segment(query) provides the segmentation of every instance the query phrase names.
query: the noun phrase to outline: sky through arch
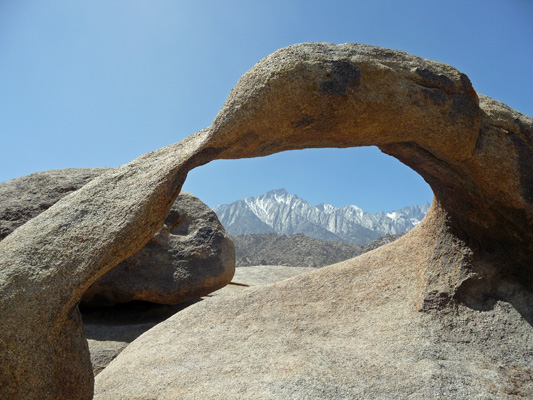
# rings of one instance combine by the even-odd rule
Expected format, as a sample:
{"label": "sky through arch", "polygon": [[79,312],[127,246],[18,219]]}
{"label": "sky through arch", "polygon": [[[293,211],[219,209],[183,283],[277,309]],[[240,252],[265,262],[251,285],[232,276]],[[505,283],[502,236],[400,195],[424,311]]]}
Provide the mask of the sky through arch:
{"label": "sky through arch", "polygon": [[[383,153],[375,146],[341,149],[332,148],[320,149],[310,149],[287,151],[260,158],[231,160],[218,160],[197,168],[189,172],[183,189],[196,194],[212,208],[220,204],[227,204],[245,197],[260,195],[271,189],[285,188],[289,193],[296,194],[312,204],[328,203],[337,207],[354,204],[369,212],[390,211],[409,205],[414,205],[412,198],[420,199],[419,204],[432,201],[432,192],[429,186],[420,175],[393,157]],[[239,180],[229,179],[230,176],[240,176]],[[211,187],[205,187],[203,182],[210,182]],[[390,204],[398,204],[398,207],[390,208]],[[256,175],[258,170],[262,172],[260,176]],[[390,195],[395,197],[391,203]]]}

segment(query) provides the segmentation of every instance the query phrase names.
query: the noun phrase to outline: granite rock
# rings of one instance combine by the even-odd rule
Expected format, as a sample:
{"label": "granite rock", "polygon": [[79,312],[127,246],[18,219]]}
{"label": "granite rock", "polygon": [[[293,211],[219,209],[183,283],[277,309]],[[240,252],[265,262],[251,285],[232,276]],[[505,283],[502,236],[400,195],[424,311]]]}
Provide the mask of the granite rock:
{"label": "granite rock", "polygon": [[71,169],[53,170],[35,173],[0,183],[0,241],[15,229],[34,217],[38,215],[50,207],[61,198],[78,189],[107,170],[106,168],[83,168],[77,169]]}
{"label": "granite rock", "polygon": [[[136,254],[122,262],[95,282],[83,295],[82,302],[86,305],[108,305],[136,300],[147,301],[163,304],[173,304],[203,296],[228,284],[235,269],[234,248],[232,241],[221,225],[213,211],[196,197],[183,191],[173,205],[160,231]],[[0,183],[0,222],[1,240],[15,229],[46,210],[62,198],[86,184],[91,180],[109,170],[107,167],[93,169],[65,169],[40,172]]]}
{"label": "granite rock", "polygon": [[531,321],[516,304],[521,301],[533,307],[532,296],[519,300],[523,292],[518,288],[504,300],[494,298],[490,305],[479,309],[463,302],[436,312],[420,312],[415,307],[421,284],[420,268],[429,267],[441,240],[453,240],[449,233],[438,230],[445,215],[434,210],[421,226],[396,241],[353,259],[270,285],[248,288],[237,293],[220,296],[195,304],[156,326],[134,341],[96,377],[95,399],[233,399],[462,399],[503,399],[530,398],[533,393],[532,378],[533,331]]}
{"label": "granite rock", "polygon": [[532,119],[492,99],[477,95],[467,76],[452,67],[397,51],[363,45],[310,43],[284,48],[263,59],[241,78],[211,126],[175,144],[146,155],[97,178],[13,232],[0,243],[1,364],[0,389],[1,397],[90,398],[92,391],[91,365],[76,306],[81,294],[105,272],[140,249],[161,228],[189,170],[213,160],[265,156],[279,151],[308,148],[375,145],[414,169],[430,184],[436,197],[423,223],[399,240],[344,263],[280,283],[243,292],[239,297],[220,296],[219,301],[198,303],[141,336],[97,376],[97,398],[392,398],[404,393],[409,398],[510,398],[516,395],[531,397],[532,263],[533,246]]}
{"label": "granite rock", "polygon": [[314,270],[314,268],[305,267],[272,266],[251,266],[244,268],[237,268],[232,282],[220,289],[200,298],[184,302],[177,305],[165,305],[143,302],[120,303],[110,307],[93,307],[83,309],[83,320],[89,347],[94,374],[98,374],[134,340],[139,336],[159,323],[197,302],[208,300],[223,295],[233,295],[251,287],[272,283]]}
{"label": "granite rock", "polygon": [[233,242],[220,223],[215,213],[195,196],[182,191],[171,209],[162,228],[139,252],[122,262],[93,283],[82,296],[82,305],[108,305],[136,300],[146,301],[162,304],[177,304],[184,301],[204,296],[227,285],[231,280],[235,270],[235,252]]}
{"label": "granite rock", "polygon": [[0,398],[79,399],[92,399],[94,378],[87,344],[78,308],[79,299],[92,283],[115,265],[139,251],[161,228],[179,192],[187,170],[200,163],[201,145],[205,139],[201,132],[177,144],[143,156],[130,163],[106,172],[60,200],[45,211],[16,229],[0,242],[0,324],[2,328],[0,334]]}

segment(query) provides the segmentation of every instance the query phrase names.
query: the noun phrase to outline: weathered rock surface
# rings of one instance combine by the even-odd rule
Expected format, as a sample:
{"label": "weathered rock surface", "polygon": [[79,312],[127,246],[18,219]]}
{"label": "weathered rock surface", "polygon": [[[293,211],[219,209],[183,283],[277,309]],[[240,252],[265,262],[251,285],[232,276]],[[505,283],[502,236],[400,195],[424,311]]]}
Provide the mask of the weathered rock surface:
{"label": "weathered rock surface", "polygon": [[92,399],[94,378],[87,345],[77,305],[81,296],[94,281],[117,264],[140,250],[162,226],[179,192],[187,170],[201,163],[201,145],[205,139],[205,130],[179,143],[143,156],[130,163],[105,173],[59,201],[47,210],[18,228],[0,242],[0,302],[2,309],[0,316],[0,366],[0,398],[79,399]]}
{"label": "weathered rock surface", "polygon": [[0,183],[0,241],[15,229],[44,211],[68,194],[78,189],[96,177],[108,170],[107,168],[93,168],[53,170],[35,173]]}
{"label": "weathered rock surface", "polygon": [[468,78],[452,67],[397,51],[362,45],[303,44],[285,48],[264,59],[241,78],[210,128],[100,176],[13,232],[0,243],[0,301],[1,305],[0,362],[4,371],[0,376],[0,397],[89,398],[91,394],[91,366],[76,307],[77,299],[100,275],[141,248],[161,227],[189,170],[213,159],[265,156],[279,151],[312,147],[342,147],[374,145],[412,167],[430,184],[436,197],[424,222],[398,241],[334,267],[280,283],[243,292],[240,297],[220,296],[220,300],[196,304],[137,339],[97,377],[97,398],[394,398],[399,392],[412,399],[531,396],[533,251],[533,119],[475,92]]}
{"label": "weathered rock surface", "polygon": [[315,270],[315,268],[309,267],[293,267],[278,265],[260,265],[256,266],[250,266],[236,269],[235,275],[232,281],[233,285],[238,285],[250,287],[257,286],[261,286],[285,280],[298,275],[309,273]]}
{"label": "weathered rock surface", "polygon": [[[234,249],[232,241],[221,225],[213,211],[196,197],[183,191],[173,205],[160,231],[136,254],[125,260],[99,279],[87,289],[82,298],[82,303],[89,305],[105,305],[136,300],[148,301],[163,304],[173,304],[203,296],[228,284],[235,269]],[[29,220],[43,212],[68,194],[78,189],[93,179],[110,169],[104,168],[95,169],[69,169],[46,171],[0,183],[0,229],[4,237]]]}
{"label": "weathered rock surface", "polygon": [[93,307],[89,309],[83,308],[83,321],[88,342],[92,365],[95,376],[99,373],[133,341],[139,336],[156,325],[178,312],[199,301],[203,301],[223,295],[233,295],[254,286],[264,285],[286,279],[301,274],[313,271],[315,268],[303,267],[272,266],[253,266],[236,269],[233,281],[224,287],[201,298],[178,304],[173,306],[142,302],[135,302],[124,304],[118,304],[112,307]]}
{"label": "weathered rock surface", "polygon": [[201,299],[191,300],[175,305],[165,305],[153,303],[136,301],[127,303],[120,303],[113,306],[82,308],[83,322],[88,343],[92,365],[95,376],[103,370],[130,343],[142,334],[159,323]]}
{"label": "weathered rock surface", "polygon": [[175,304],[191,299],[198,298],[221,288],[230,282],[235,270],[235,252],[233,242],[220,223],[215,213],[195,196],[185,192],[181,192],[160,230],[141,250],[112,269],[90,286],[82,297],[82,304],[103,305],[139,300],[163,304]]}
{"label": "weathered rock surface", "polygon": [[450,234],[433,231],[445,217],[432,215],[420,228],[390,244],[351,260],[271,285],[247,289],[239,294],[218,297],[194,305],[156,326],[128,346],[96,379],[96,399],[269,399],[503,399],[530,398],[533,391],[532,378],[533,332],[530,323],[513,305],[518,299],[495,300],[481,310],[462,303],[441,313],[421,313],[414,308],[420,289],[419,268],[431,265],[434,252],[442,246],[442,240],[454,240]]}

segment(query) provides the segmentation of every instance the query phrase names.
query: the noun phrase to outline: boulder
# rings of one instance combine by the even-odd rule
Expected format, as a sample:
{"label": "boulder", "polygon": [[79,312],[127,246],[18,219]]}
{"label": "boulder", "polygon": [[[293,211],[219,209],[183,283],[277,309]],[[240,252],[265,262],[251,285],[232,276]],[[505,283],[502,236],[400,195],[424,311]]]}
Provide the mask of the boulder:
{"label": "boulder", "polygon": [[453,240],[445,233],[434,230],[444,221],[434,215],[422,222],[423,226],[392,243],[353,259],[275,284],[249,288],[233,295],[219,296],[193,305],[156,326],[134,341],[96,377],[95,399],[240,399],[418,399],[503,399],[530,398],[533,393],[532,372],[533,330],[530,323],[514,305],[518,299],[497,300],[480,310],[458,301],[455,307],[437,312],[419,312],[415,307],[420,288],[420,269],[430,266],[440,241]]}
{"label": "boulder", "polygon": [[285,47],[262,60],[241,78],[211,126],[175,144],[146,155],[98,177],[13,232],[0,243],[0,324],[1,397],[90,398],[92,391],[91,365],[76,306],[81,294],[105,272],[140,249],[161,228],[189,170],[212,160],[264,156],[280,151],[315,147],[344,147],[374,145],[413,168],[430,184],[436,196],[424,222],[400,240],[346,262],[280,283],[244,291],[238,296],[219,296],[217,301],[197,303],[138,338],[97,377],[96,398],[388,398],[509,398],[516,395],[531,397],[533,256],[533,119],[475,92],[468,77],[452,67],[402,52],[357,44],[308,44]]}
{"label": "boulder", "polygon": [[99,373],[133,341],[139,336],[156,325],[178,312],[199,301],[204,301],[220,295],[232,295],[251,287],[279,281],[314,270],[314,268],[306,267],[264,266],[252,266],[244,268],[237,268],[232,282],[222,288],[203,297],[178,304],[173,306],[142,302],[121,303],[111,307],[102,307],[85,309],[83,313],[83,320],[89,347],[93,369],[95,376]]}
{"label": "boulder", "polygon": [[57,202],[47,210],[16,229],[0,242],[0,302],[2,310],[0,314],[0,398],[79,399],[92,399],[94,377],[88,348],[78,308],[79,299],[93,282],[117,264],[139,251],[160,229],[180,191],[188,170],[202,163],[201,143],[205,140],[205,130],[179,143],[141,157],[128,164],[106,172]]}
{"label": "boulder", "polygon": [[235,252],[232,240],[220,223],[215,213],[195,196],[185,192],[181,192],[171,209],[161,229],[139,252],[122,262],[93,283],[82,296],[81,303],[88,305],[108,305],[136,300],[147,301],[162,304],[177,304],[184,301],[204,296],[227,285],[232,279],[235,269]]}
{"label": "boulder", "polygon": [[[136,300],[146,301],[163,304],[174,304],[203,296],[222,287],[231,281],[235,266],[233,243],[213,211],[196,197],[186,192],[181,192],[171,209],[161,230],[136,254],[122,262],[91,285],[84,294],[81,300],[82,304],[93,306],[108,305]],[[40,172],[0,183],[0,227],[2,239],[16,228],[44,211],[68,194],[78,189],[93,179],[110,169],[104,168],[95,169],[66,169]]]}
{"label": "boulder", "polygon": [[0,183],[0,241],[15,229],[44,211],[50,207],[60,199],[70,193],[78,189],[96,177],[108,170],[107,168],[83,168],[77,169],[69,169],[53,170],[35,173]]}

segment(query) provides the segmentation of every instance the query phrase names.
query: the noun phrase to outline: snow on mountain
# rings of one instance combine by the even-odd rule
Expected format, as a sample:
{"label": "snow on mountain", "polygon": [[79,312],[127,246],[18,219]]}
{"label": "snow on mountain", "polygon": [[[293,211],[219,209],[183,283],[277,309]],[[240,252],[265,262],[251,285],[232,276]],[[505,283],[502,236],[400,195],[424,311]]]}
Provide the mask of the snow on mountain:
{"label": "snow on mountain", "polygon": [[350,205],[338,208],[328,204],[312,205],[296,195],[288,193],[284,188],[270,191],[260,196],[246,198],[230,204],[217,206],[214,210],[227,231],[233,236],[254,233],[273,233],[290,235],[295,233],[299,233],[322,240],[351,242],[359,244],[366,244],[379,237],[389,234],[393,235],[408,231],[417,225],[429,210],[429,202],[421,206],[416,205],[389,212],[369,213],[354,205]]}

